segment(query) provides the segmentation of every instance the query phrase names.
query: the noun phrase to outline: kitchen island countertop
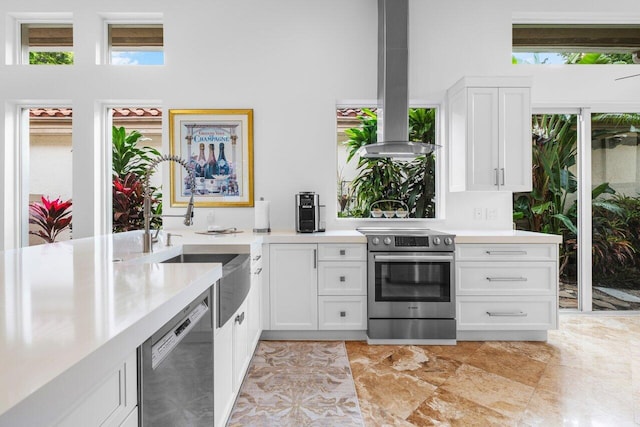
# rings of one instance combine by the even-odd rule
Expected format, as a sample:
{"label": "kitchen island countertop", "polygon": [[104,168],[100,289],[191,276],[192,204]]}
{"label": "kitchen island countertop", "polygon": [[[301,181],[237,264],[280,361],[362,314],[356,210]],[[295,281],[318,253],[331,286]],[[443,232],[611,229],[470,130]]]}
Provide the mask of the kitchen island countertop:
{"label": "kitchen island countertop", "polygon": [[134,263],[129,261],[160,256],[168,257],[174,248],[162,254],[142,254],[141,232],[126,233],[89,238],[0,252],[1,313],[0,336],[0,426],[44,426],[53,423],[67,410],[164,323],[222,276],[221,264],[187,264]]}

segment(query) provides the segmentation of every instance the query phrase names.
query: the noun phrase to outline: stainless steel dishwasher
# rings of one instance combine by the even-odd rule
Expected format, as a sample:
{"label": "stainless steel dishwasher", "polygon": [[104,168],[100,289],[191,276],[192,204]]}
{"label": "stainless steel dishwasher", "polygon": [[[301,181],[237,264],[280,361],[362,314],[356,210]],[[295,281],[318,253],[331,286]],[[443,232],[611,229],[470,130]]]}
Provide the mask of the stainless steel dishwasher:
{"label": "stainless steel dishwasher", "polygon": [[143,343],[139,350],[139,401],[140,427],[171,427],[180,426],[189,427],[212,426],[214,418],[213,379],[213,328],[215,324],[211,307],[212,301],[212,288],[209,288]]}

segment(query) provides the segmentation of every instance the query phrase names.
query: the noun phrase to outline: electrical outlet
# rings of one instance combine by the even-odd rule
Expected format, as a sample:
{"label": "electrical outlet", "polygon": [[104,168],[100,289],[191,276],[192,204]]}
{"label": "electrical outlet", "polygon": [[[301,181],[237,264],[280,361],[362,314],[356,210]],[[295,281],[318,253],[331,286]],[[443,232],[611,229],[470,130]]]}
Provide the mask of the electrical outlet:
{"label": "electrical outlet", "polygon": [[482,214],[482,208],[476,207],[478,208],[474,208],[473,212],[473,216],[474,220],[482,220],[483,215]]}
{"label": "electrical outlet", "polygon": [[489,208],[487,211],[487,219],[490,220],[496,220],[497,218],[497,209],[493,208]]}

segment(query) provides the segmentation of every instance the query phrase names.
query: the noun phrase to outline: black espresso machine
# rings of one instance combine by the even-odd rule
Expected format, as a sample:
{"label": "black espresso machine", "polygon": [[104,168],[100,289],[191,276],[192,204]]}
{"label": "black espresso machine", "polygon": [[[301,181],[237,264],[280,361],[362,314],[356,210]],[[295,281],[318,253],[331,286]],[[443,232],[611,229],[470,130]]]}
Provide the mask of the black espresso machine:
{"label": "black espresso machine", "polygon": [[302,233],[309,233],[325,231],[324,209],[324,205],[320,205],[319,200],[319,195],[312,192],[301,192],[295,195],[296,209],[295,213],[296,231]]}

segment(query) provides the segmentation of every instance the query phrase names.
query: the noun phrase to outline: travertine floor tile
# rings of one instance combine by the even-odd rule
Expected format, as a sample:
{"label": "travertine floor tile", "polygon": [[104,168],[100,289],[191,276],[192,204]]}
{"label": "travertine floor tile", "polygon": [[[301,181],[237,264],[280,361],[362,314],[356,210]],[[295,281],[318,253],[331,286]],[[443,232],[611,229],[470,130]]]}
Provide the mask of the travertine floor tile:
{"label": "travertine floor tile", "polygon": [[530,386],[535,387],[540,379],[546,367],[546,363],[531,358],[525,354],[521,354],[513,351],[506,350],[501,346],[494,344],[488,343],[479,348],[467,361],[467,363],[481,369]]}
{"label": "travertine floor tile", "polygon": [[406,420],[417,426],[437,426],[444,425],[449,426],[472,427],[484,427],[516,425],[517,420],[511,419],[496,411],[490,409],[440,388],[434,393],[413,412]]}
{"label": "travertine floor tile", "polygon": [[519,419],[533,394],[534,388],[526,385],[483,370],[464,363],[441,387],[451,393],[457,395],[494,410],[510,418]]}
{"label": "travertine floor tile", "polygon": [[418,346],[424,349],[439,356],[458,361],[464,362],[476,351],[484,344],[482,342],[462,341],[454,345],[444,345],[440,346],[436,345],[432,346]]}
{"label": "travertine floor tile", "polygon": [[389,412],[382,407],[365,400],[360,400],[360,406],[365,427],[413,427],[415,425]]}
{"label": "travertine floor tile", "polygon": [[437,356],[426,349],[415,346],[401,346],[389,356],[381,361],[380,364],[391,368],[435,385],[440,385],[446,381],[457,369],[462,363],[457,361]]}
{"label": "travertine floor tile", "polygon": [[357,394],[359,399],[384,408],[388,412],[405,420],[427,397],[435,391],[436,386],[383,365],[379,364],[369,367],[358,375],[354,376]]}

